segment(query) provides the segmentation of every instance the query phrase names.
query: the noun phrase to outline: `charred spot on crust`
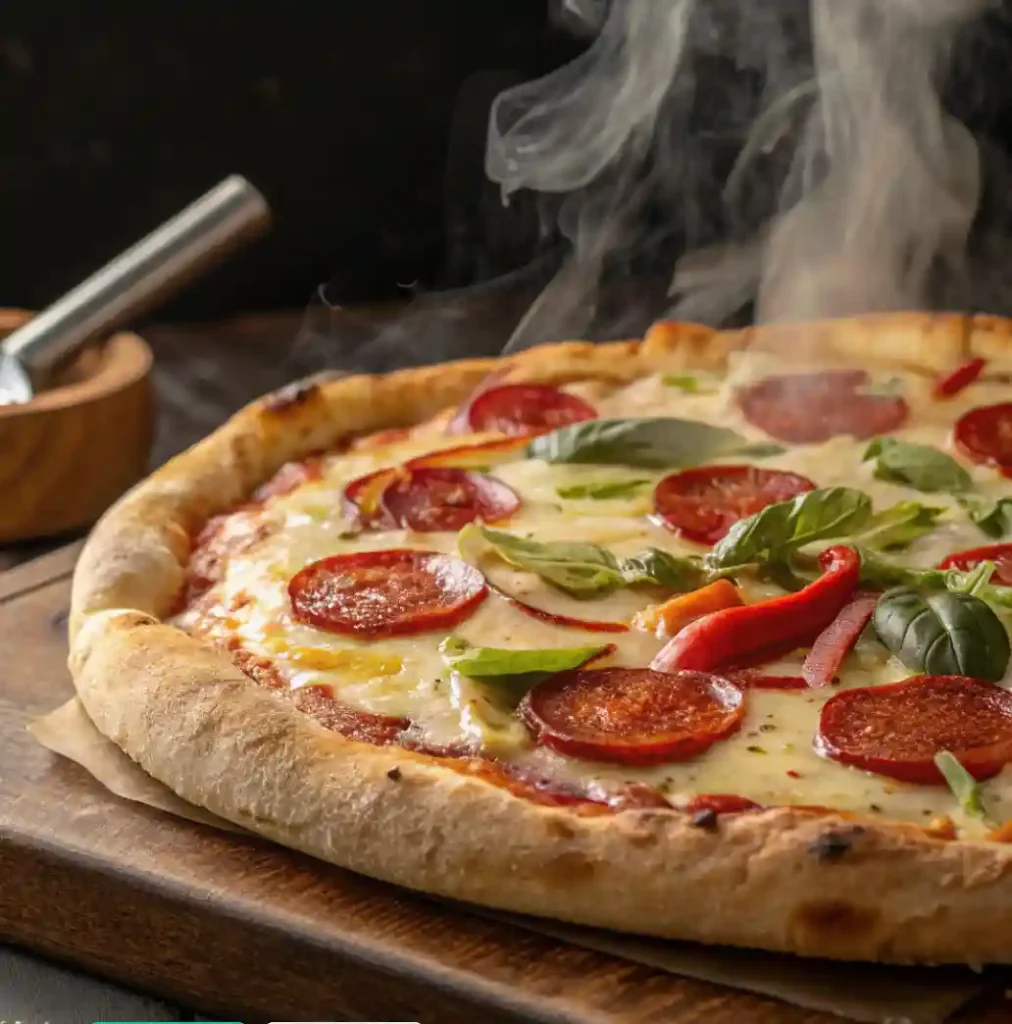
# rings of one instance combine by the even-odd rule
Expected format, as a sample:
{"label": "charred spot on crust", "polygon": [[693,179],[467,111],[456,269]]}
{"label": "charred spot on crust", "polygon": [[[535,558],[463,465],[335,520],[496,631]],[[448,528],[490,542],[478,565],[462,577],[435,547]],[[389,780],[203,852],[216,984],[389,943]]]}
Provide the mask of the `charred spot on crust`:
{"label": "charred spot on crust", "polygon": [[694,812],[690,818],[692,826],[708,831],[713,831],[717,829],[719,817],[717,811],[711,808],[707,808]]}
{"label": "charred spot on crust", "polygon": [[399,767],[395,766],[386,773],[388,778],[392,781],[397,782],[401,780],[402,776],[402,772]]}
{"label": "charred spot on crust", "polygon": [[861,906],[842,900],[827,900],[802,904],[798,906],[792,915],[791,923],[803,939],[824,944],[829,940],[834,947],[845,946],[864,940],[875,931],[880,913],[875,909]]}
{"label": "charred spot on crust", "polygon": [[265,411],[275,414],[283,415],[293,409],[307,404],[320,391],[320,381],[316,378],[309,378],[304,380],[294,382],[271,393],[265,397],[263,407]]}
{"label": "charred spot on crust", "polygon": [[856,840],[865,833],[865,829],[859,825],[845,829],[835,829],[821,834],[809,844],[808,850],[819,862],[835,862],[841,860],[852,848]]}

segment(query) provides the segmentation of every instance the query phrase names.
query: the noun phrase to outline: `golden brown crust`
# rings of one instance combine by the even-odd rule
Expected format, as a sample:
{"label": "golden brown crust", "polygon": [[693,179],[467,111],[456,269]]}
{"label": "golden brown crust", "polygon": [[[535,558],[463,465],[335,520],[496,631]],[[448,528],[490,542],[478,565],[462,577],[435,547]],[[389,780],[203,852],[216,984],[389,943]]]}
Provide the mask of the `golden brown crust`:
{"label": "golden brown crust", "polygon": [[[785,809],[727,817],[712,831],[673,811],[628,811],[614,816],[586,817],[516,798],[503,789],[404,750],[360,744],[328,731],[276,695],[252,684],[224,653],[157,620],[169,610],[183,578],[191,530],[204,519],[239,502],[285,462],[357,434],[415,423],[461,401],[500,360],[476,360],[370,377],[347,378],[261,400],[126,496],[96,527],[74,576],[71,667],[78,692],[95,724],[144,768],[184,798],[279,842],[356,871],[444,896],[592,925],[673,937],[848,959],[944,962],[1012,962],[1012,846],[930,838],[920,829]],[[532,350],[512,358],[517,378],[553,382],[583,378],[627,380],[658,369],[721,365],[730,352],[745,345],[809,353],[813,338],[834,356],[934,372],[965,359],[972,339],[1002,334],[982,317],[895,315],[726,333],[688,325],[658,324],[641,343],[561,344]]]}

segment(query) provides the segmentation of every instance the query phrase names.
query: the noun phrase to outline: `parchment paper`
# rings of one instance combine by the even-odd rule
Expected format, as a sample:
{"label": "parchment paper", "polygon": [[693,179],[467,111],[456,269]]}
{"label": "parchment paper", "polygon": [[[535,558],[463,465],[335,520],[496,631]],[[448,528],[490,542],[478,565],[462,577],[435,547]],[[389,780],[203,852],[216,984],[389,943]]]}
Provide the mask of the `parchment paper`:
{"label": "parchment paper", "polygon": [[[829,1012],[863,1024],[939,1024],[985,988],[982,977],[965,968],[905,968],[808,960],[778,954],[646,939],[466,906],[465,910],[664,971],[780,999],[804,1008]],[[98,731],[76,698],[28,726],[34,737],[46,748],[79,764],[114,794],[196,822],[235,833],[243,830],[183,800],[152,778]]]}

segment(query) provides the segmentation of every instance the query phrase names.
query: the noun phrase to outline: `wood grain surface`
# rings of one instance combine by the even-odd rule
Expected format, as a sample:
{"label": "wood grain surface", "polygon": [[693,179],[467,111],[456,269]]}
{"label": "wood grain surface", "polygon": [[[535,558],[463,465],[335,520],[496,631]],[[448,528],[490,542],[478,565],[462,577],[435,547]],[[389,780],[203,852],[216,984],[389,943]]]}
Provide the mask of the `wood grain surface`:
{"label": "wood grain surface", "polygon": [[[665,974],[493,921],[325,865],[261,841],[225,835],[113,797],[79,768],[40,748],[24,729],[29,719],[58,705],[70,695],[64,636],[71,569],[78,550],[70,546],[0,577],[0,824],[0,937],[159,995],[244,1020],[415,1020],[443,1024],[514,1022],[540,1024],[831,1024],[839,1019],[771,1000]],[[959,1024],[1009,1024],[1010,1006],[998,994],[956,1017]]]}

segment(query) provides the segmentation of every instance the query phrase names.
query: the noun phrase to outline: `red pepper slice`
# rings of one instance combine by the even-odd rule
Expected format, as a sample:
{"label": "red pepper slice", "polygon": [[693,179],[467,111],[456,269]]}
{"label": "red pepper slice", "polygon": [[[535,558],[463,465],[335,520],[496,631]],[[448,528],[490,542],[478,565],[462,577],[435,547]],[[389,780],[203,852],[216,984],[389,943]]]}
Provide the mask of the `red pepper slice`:
{"label": "red pepper slice", "polygon": [[680,632],[658,653],[650,667],[656,671],[672,672],[678,670],[717,671],[729,665],[744,669],[757,663],[756,658],[768,659],[770,646],[793,643],[795,647],[812,642],[836,617],[842,608],[853,596],[859,581],[860,558],[853,549],[843,546],[834,546],[825,550],[819,558],[824,575],[797,593],[756,604],[716,612],[695,621]]}
{"label": "red pepper slice", "polygon": [[943,399],[954,397],[973,383],[979,377],[988,362],[984,358],[976,357],[965,362],[937,381],[933,391],[934,398]]}
{"label": "red pepper slice", "polygon": [[1012,544],[989,545],[954,553],[945,558],[937,567],[942,570],[953,569],[969,571],[984,561],[993,561],[996,567],[992,582],[1005,586],[1012,586]]}
{"label": "red pepper slice", "polygon": [[826,686],[833,682],[846,656],[853,647],[873,614],[879,595],[875,593],[860,593],[851,602],[844,606],[830,625],[819,635],[805,659],[802,670],[802,674],[808,685],[814,688]]}

